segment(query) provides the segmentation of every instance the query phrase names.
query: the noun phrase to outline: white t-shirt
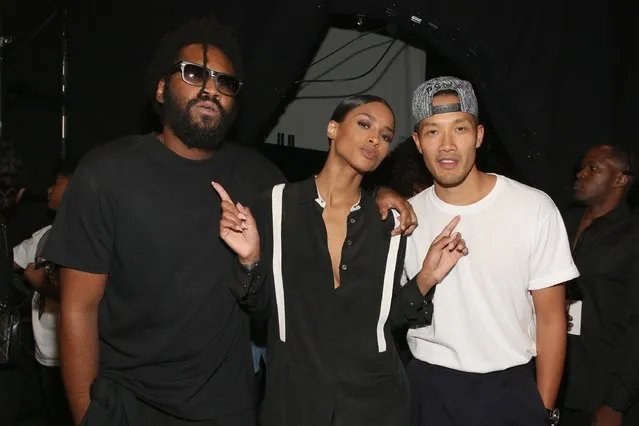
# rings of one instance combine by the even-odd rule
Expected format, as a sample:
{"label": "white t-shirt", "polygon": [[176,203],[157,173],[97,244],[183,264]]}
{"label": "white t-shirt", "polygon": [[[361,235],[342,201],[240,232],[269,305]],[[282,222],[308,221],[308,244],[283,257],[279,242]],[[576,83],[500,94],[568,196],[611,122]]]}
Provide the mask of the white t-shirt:
{"label": "white t-shirt", "polygon": [[[59,303],[47,299],[42,317],[39,314],[39,302],[40,296],[38,292],[35,292],[32,301],[32,322],[35,344],[35,356],[37,361],[42,365],[51,367],[54,366],[59,366],[59,348],[58,344],[57,333],[59,318]],[[51,224],[35,232],[31,237],[13,248],[14,262],[22,268],[26,268],[29,263],[35,263],[36,259],[38,244],[42,238],[51,227]]]}
{"label": "white t-shirt", "polygon": [[412,353],[419,360],[460,371],[482,373],[501,370],[526,363],[536,356],[534,308],[530,291],[546,288],[572,279],[580,275],[573,261],[564,223],[556,206],[545,193],[497,174],[496,186],[485,198],[471,205],[459,206],[447,204],[437,197],[432,186],[410,200],[418,218],[419,226],[408,239],[403,283],[415,276],[420,270],[430,244],[455,215],[461,215],[461,220],[455,231],[460,231],[470,251],[436,287],[434,298],[434,314],[431,326],[408,330],[408,343]]}

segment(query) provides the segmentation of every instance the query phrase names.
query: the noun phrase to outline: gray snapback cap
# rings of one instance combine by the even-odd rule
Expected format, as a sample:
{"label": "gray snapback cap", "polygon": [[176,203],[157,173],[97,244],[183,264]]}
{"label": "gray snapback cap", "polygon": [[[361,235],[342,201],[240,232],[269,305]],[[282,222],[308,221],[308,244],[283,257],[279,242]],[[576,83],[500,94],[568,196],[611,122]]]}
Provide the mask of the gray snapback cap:
{"label": "gray snapback cap", "polygon": [[[478,118],[478,103],[472,85],[467,81],[455,77],[447,76],[433,78],[423,83],[414,91],[412,101],[412,113],[415,124],[431,116],[437,114],[451,112],[466,112]],[[459,103],[451,104],[447,105],[433,106],[432,102],[435,94],[444,90],[451,90],[456,92],[459,99]]]}

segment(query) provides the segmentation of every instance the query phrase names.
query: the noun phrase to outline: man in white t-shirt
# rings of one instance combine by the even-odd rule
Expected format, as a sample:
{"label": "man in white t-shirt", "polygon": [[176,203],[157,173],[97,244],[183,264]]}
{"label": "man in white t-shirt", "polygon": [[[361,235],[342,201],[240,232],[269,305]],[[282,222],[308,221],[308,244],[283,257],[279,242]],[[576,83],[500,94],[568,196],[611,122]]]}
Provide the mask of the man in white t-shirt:
{"label": "man in white t-shirt", "polygon": [[[405,280],[414,279],[423,286],[432,286],[433,317],[430,325],[408,331],[408,341],[414,360],[407,366],[412,390],[411,425],[463,426],[496,425],[540,426],[557,423],[559,414],[554,406],[564,367],[566,338],[565,288],[561,284],[580,275],[573,262],[564,223],[553,201],[544,193],[503,176],[483,173],[475,165],[476,151],[483,142],[484,128],[478,122],[478,105],[471,83],[452,77],[440,77],[423,83],[415,90],[412,106],[415,128],[413,138],[434,180],[434,185],[410,199],[420,224],[408,240],[405,267]],[[441,228],[455,216],[461,216],[456,230],[464,236],[469,252],[440,282],[423,283],[422,264],[430,243]],[[536,379],[532,360],[536,356]]]}
{"label": "man in white t-shirt", "polygon": [[[59,290],[55,283],[55,277],[51,276],[50,267],[40,256],[50,230],[53,226],[49,225],[42,228],[34,233],[31,238],[25,240],[13,248],[14,268],[23,270],[23,275],[25,279],[35,291],[32,300],[32,324],[35,343],[35,357],[38,364],[42,395],[49,422],[54,425],[71,425],[72,423],[59,368],[59,347],[57,334],[60,308],[59,303]],[[73,165],[66,163],[60,163],[56,171],[55,182],[48,189],[48,205],[51,210],[57,210],[70,180],[73,169]]]}

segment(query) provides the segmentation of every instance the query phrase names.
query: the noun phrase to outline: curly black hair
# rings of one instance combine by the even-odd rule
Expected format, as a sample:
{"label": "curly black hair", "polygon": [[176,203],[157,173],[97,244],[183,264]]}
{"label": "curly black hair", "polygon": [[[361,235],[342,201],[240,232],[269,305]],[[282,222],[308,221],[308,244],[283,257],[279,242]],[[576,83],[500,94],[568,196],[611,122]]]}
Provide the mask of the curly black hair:
{"label": "curly black hair", "polygon": [[162,110],[161,105],[156,101],[155,96],[157,86],[160,80],[169,80],[171,67],[178,61],[181,49],[192,44],[201,44],[205,47],[204,63],[206,67],[206,46],[214,46],[222,51],[231,61],[237,77],[242,78],[242,54],[238,43],[230,29],[219,22],[214,16],[206,18],[193,19],[175,30],[167,34],[161,39],[149,65],[148,80],[149,91],[155,109],[161,116]]}
{"label": "curly black hair", "polygon": [[391,178],[387,185],[403,197],[410,198],[433,184],[432,176],[425,165],[422,156],[419,152],[412,138],[408,138],[402,142],[394,149],[389,158],[391,162]]}

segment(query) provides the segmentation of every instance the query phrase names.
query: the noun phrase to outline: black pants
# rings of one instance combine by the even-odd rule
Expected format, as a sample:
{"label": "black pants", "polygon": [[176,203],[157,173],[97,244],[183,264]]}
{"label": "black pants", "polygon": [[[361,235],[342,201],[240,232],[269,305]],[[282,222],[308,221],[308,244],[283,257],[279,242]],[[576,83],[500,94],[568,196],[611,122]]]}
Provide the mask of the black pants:
{"label": "black pants", "polygon": [[69,405],[67,400],[59,367],[49,367],[38,364],[38,371],[40,382],[42,399],[48,421],[51,426],[69,426],[73,425]]}
{"label": "black pants", "polygon": [[504,426],[508,425],[525,426],[546,426],[546,411],[537,389],[531,365],[524,365],[501,371],[483,374],[461,372],[429,364],[414,359],[409,362],[407,370],[411,386],[411,426]]}
{"label": "black pants", "polygon": [[0,426],[19,425],[26,419],[36,418],[39,414],[42,403],[40,395],[40,391],[37,374],[36,362],[30,355],[25,353],[21,358],[16,366],[10,368],[0,365]]}
{"label": "black pants", "polygon": [[5,425],[18,425],[21,415],[24,381],[24,376],[22,370],[15,368],[16,369],[0,366],[0,424]]}

